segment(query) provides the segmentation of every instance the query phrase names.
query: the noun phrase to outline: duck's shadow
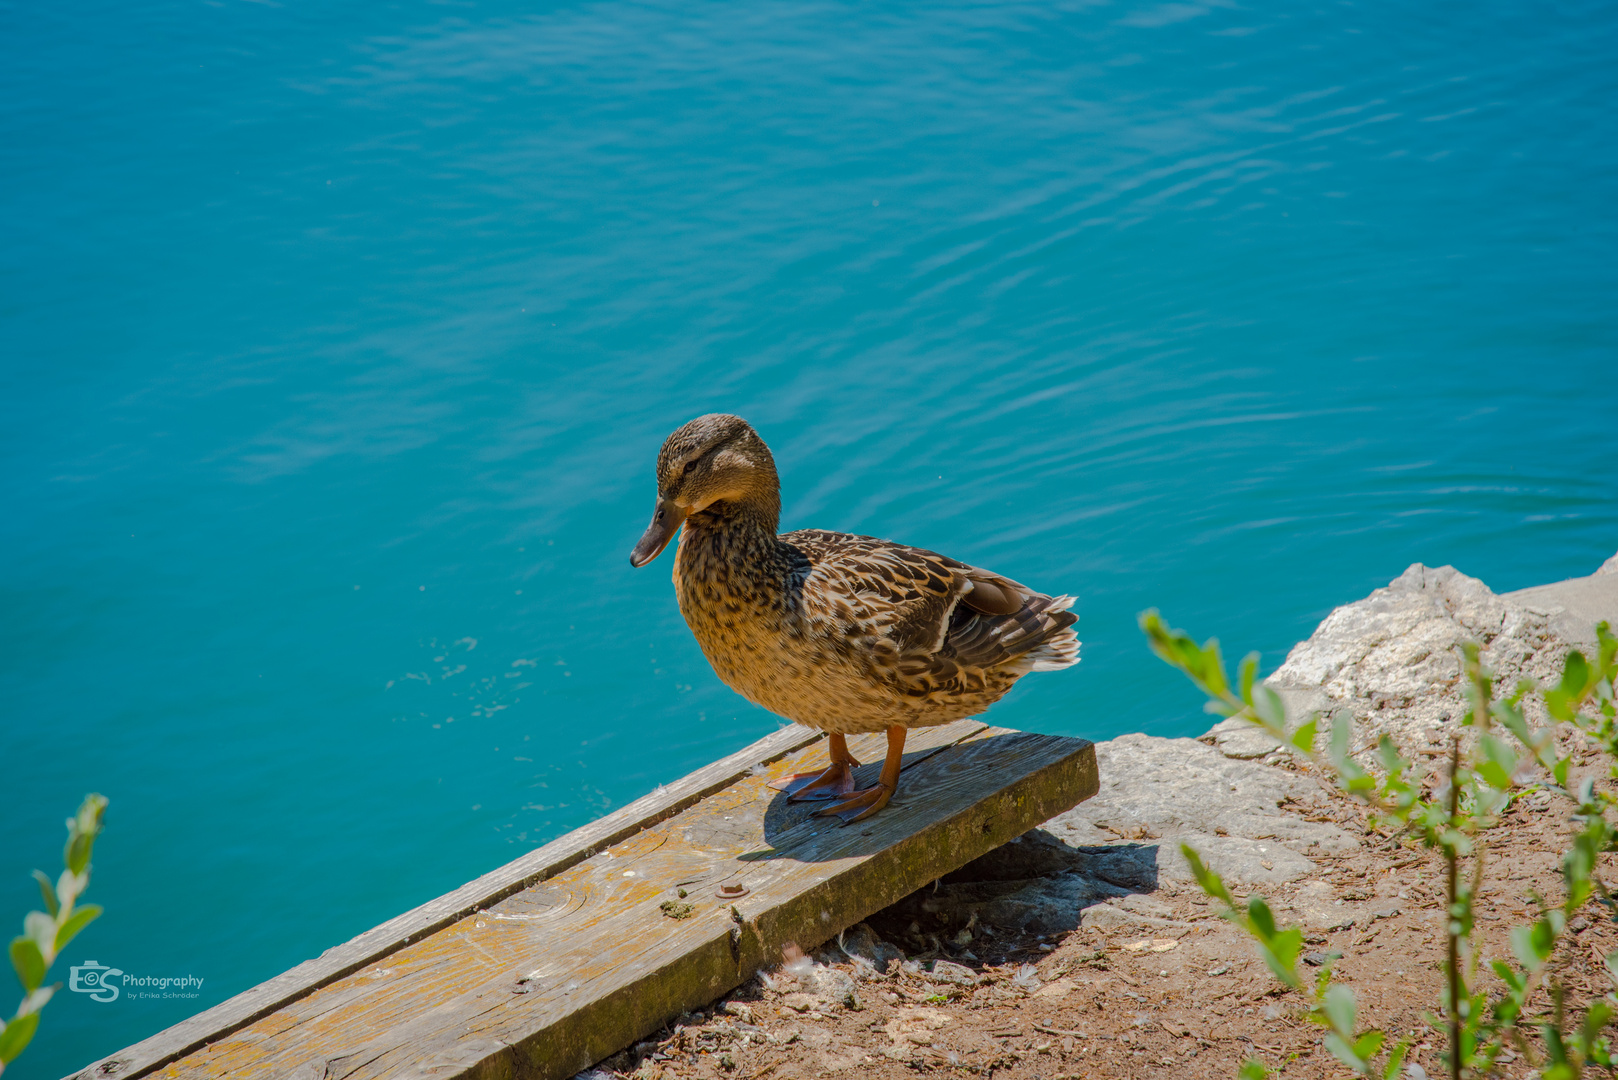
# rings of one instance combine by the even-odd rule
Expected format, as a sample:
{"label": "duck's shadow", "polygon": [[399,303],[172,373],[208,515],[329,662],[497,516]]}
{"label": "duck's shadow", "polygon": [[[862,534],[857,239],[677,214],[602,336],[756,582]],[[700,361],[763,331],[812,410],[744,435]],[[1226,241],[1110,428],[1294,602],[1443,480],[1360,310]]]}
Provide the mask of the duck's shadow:
{"label": "duck's shadow", "polygon": [[[867,819],[845,825],[840,819],[817,813],[840,800],[793,800],[787,792],[774,792],[764,811],[762,829],[766,847],[737,856],[743,863],[786,859],[814,862],[871,855],[890,848],[920,831],[939,816],[955,813],[971,800],[970,791],[948,781],[959,773],[969,772],[992,777],[991,762],[1005,754],[1007,747],[999,739],[924,749],[903,755],[899,788],[887,806]],[[856,791],[874,786],[881,773],[881,762],[859,766],[854,773]],[[935,794],[947,783],[948,795]],[[914,768],[927,761],[926,768]]]}
{"label": "duck's shadow", "polygon": [[[1117,908],[1130,905],[1130,895],[1155,893],[1160,882],[1159,845],[1127,843],[1110,846],[1071,846],[1042,829],[1034,829],[1012,842],[995,849],[870,917],[871,926],[885,938],[920,949],[951,939],[962,930],[981,925],[995,927],[1000,940],[1014,945],[1016,934],[1066,934],[1094,917],[1103,928],[1136,918]],[[972,946],[980,951],[994,947],[992,939]],[[1148,920],[1127,923],[1137,930],[1151,926]]]}

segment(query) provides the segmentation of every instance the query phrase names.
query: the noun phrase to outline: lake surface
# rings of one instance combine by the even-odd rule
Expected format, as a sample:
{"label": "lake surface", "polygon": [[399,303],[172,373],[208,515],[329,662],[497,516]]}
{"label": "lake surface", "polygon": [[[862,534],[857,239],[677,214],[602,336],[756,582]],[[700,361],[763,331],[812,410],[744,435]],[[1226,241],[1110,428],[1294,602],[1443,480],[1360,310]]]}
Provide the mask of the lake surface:
{"label": "lake surface", "polygon": [[58,868],[62,820],[91,789],[112,799],[89,897],[109,910],[58,962],[205,979],[199,999],[98,1002],[63,990],[14,1075],[53,1078],[218,1001],[773,730],[778,722],[716,681],[675,610],[667,559],[634,573],[626,559],[653,506],[653,456],[671,428],[705,411],[737,411],[758,426],[782,465],[785,528],[816,526],[901,538],[1079,598],[1082,665],[1027,680],[989,715],[1006,726],[1100,738],[1131,730],[1195,734],[1207,724],[1193,690],[1146,653],[1134,620],[1148,606],[1271,667],[1335,605],[1361,597],[1415,563],[1452,564],[1503,591],[1590,572],[1618,548],[1618,131],[1618,10],[1611,6],[1112,3],[970,5],[756,4],[248,3],[9,5],[0,10],[0,454],[1,915],[14,929],[36,897],[27,871]]}

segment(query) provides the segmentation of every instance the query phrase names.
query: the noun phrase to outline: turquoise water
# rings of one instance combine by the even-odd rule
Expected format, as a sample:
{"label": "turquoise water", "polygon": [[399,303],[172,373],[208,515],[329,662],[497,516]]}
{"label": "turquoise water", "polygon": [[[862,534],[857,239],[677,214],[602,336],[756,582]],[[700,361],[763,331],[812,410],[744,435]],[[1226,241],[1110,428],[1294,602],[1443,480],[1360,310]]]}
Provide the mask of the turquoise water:
{"label": "turquoise water", "polygon": [[185,1017],[774,729],[777,721],[718,684],[677,616],[665,561],[633,573],[625,558],[652,508],[652,460],[664,434],[695,413],[734,410],[757,424],[782,465],[786,527],[818,526],[899,537],[1080,598],[1081,666],[1027,680],[991,715],[1008,726],[1091,736],[1199,731],[1197,699],[1142,648],[1133,618],[1145,606],[1275,663],[1323,614],[1420,562],[1453,564],[1503,590],[1589,572],[1618,547],[1616,11],[1610,6],[1094,4],[875,7],[849,4],[330,4],[294,3],[8,5],[0,10],[0,453],[0,701],[0,910],[11,921],[35,901],[27,870],[57,866],[61,819],[93,788],[112,798],[91,895],[109,909],[62,960],[206,980],[199,1000],[95,1002],[63,990],[16,1076],[53,1077]]}

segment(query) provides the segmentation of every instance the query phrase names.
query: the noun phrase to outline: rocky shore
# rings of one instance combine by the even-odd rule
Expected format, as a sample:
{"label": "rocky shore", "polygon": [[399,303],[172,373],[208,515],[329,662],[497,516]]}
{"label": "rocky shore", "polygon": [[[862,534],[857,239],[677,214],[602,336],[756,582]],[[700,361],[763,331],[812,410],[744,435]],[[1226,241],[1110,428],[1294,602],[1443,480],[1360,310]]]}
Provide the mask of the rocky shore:
{"label": "rocky shore", "polygon": [[[876,915],[811,956],[786,957],[782,967],[591,1071],[604,1076],[779,1078],[936,1072],[1025,1077],[1233,1076],[1239,1061],[1256,1055],[1288,1076],[1347,1075],[1320,1046],[1319,1029],[1302,1020],[1306,1000],[1272,978],[1243,934],[1217,916],[1192,881],[1179,845],[1190,844],[1239,893],[1257,891],[1307,932],[1310,964],[1333,960],[1337,977],[1355,989],[1365,1021],[1405,1035],[1428,1032],[1421,1013],[1438,999],[1443,888],[1437,858],[1369,831],[1360,809],[1314,776],[1309,765],[1250,726],[1225,721],[1197,740],[1128,735],[1097,745],[1103,787],[1095,798]],[[1334,611],[1270,679],[1295,713],[1347,714],[1360,752],[1386,734],[1417,759],[1439,755],[1463,716],[1456,647],[1475,639],[1503,685],[1556,676],[1568,648],[1592,643],[1597,619],[1618,623],[1618,555],[1589,577],[1501,595],[1452,568],[1414,565],[1383,589]],[[1490,860],[1486,878],[1500,904],[1479,911],[1484,950],[1505,953],[1504,929],[1524,916],[1529,891],[1557,895],[1557,854],[1566,824],[1545,793],[1518,800],[1496,836],[1512,857]],[[1614,927],[1580,928],[1576,975],[1594,993],[1610,988],[1600,957],[1618,945]],[[1436,1040],[1418,1039],[1406,1075],[1437,1073]]]}

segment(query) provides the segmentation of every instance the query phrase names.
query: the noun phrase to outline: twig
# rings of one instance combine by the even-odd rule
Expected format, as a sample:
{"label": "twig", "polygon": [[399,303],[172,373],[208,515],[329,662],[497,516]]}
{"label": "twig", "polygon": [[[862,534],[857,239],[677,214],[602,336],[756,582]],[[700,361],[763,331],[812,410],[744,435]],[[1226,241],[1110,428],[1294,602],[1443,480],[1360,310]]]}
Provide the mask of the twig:
{"label": "twig", "polygon": [[[1448,903],[1445,926],[1447,947],[1446,964],[1449,992],[1447,1007],[1450,1041],[1450,1072],[1452,1080],[1461,1080],[1461,1021],[1460,1017],[1461,977],[1459,950],[1459,935],[1453,914],[1453,908],[1457,900],[1458,872],[1458,852],[1452,843],[1446,843],[1443,850],[1446,867],[1446,888]],[[1459,780],[1460,736],[1458,732],[1452,739],[1450,769],[1448,811],[1450,828],[1455,829],[1459,810]]]}

